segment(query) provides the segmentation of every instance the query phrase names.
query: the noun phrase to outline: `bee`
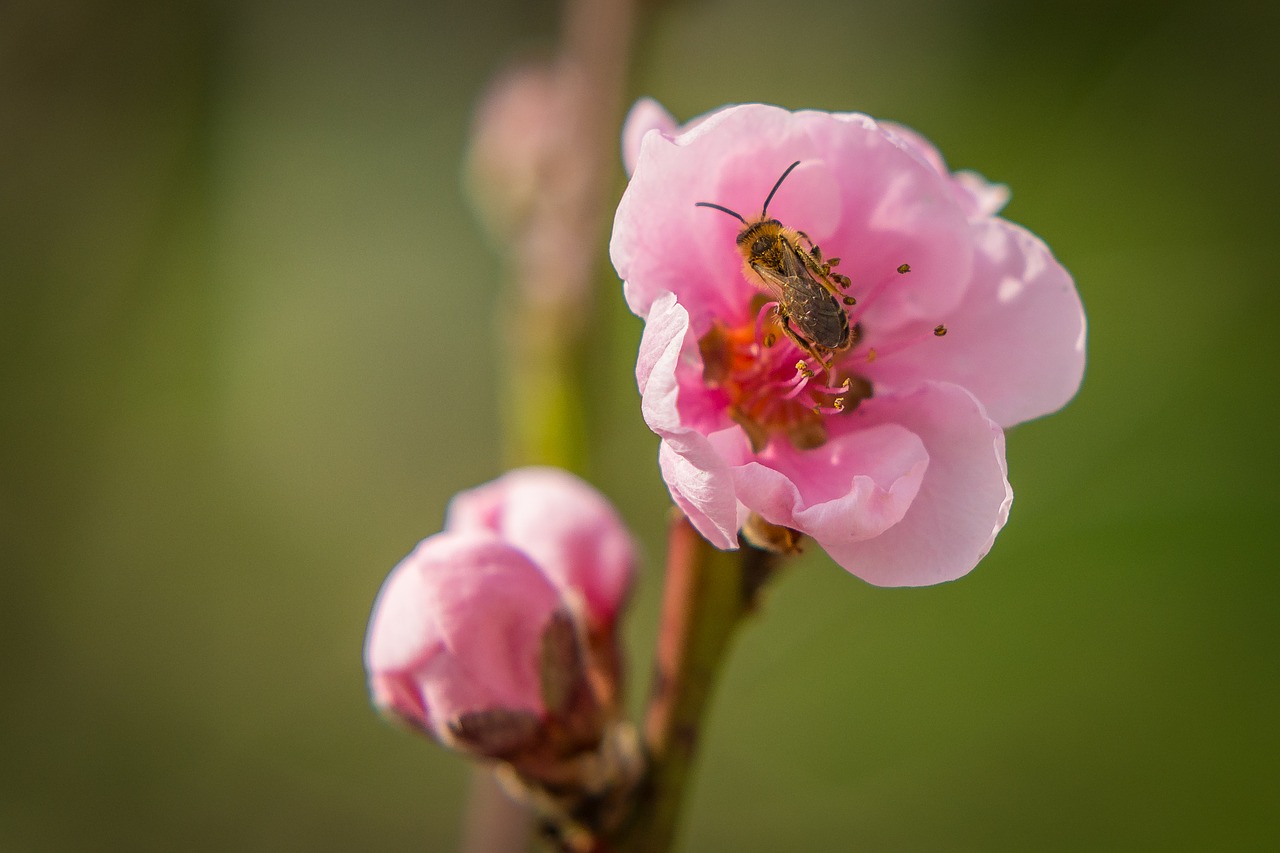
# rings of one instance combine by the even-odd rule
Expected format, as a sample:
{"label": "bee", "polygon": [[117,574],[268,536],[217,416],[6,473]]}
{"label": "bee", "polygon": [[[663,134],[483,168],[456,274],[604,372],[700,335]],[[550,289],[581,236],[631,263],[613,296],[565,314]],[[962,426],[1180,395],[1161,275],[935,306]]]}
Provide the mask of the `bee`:
{"label": "bee", "polygon": [[795,161],[783,172],[766,198],[759,216],[749,221],[735,211],[711,202],[697,202],[695,206],[714,208],[737,218],[744,226],[736,238],[737,247],[744,260],[744,272],[757,278],[777,303],[776,312],[782,331],[803,351],[813,357],[831,377],[831,354],[847,349],[855,342],[856,330],[851,329],[844,305],[855,305],[857,300],[840,292],[850,284],[848,277],[830,271],[840,262],[838,258],[823,259],[821,252],[804,232],[789,228],[767,214],[768,205],[786,178],[802,161]]}

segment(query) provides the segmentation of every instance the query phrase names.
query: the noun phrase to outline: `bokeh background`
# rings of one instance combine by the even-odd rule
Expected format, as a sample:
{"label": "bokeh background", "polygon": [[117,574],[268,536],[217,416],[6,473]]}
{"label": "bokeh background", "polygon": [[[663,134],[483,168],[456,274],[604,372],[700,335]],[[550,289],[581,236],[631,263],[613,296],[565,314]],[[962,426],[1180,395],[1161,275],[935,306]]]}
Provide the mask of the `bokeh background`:
{"label": "bokeh background", "polygon": [[[555,36],[557,4],[481,0],[255,0],[8,0],[0,12],[0,850],[453,850],[468,776],[462,761],[385,724],[368,708],[360,657],[367,612],[385,573],[416,540],[436,530],[449,495],[498,475],[501,274],[469,212],[459,178],[473,106],[496,68]],[[1013,518],[988,559],[967,579],[935,589],[880,591],[850,577],[815,550],[789,570],[738,644],[716,699],[680,849],[752,851],[1275,850],[1280,844],[1280,575],[1277,558],[1280,152],[1277,6],[1260,2],[788,2],[689,0],[658,9],[640,45],[631,96],[653,94],[682,119],[736,100],[865,112],[911,125],[938,143],[954,167],[974,168],[1014,190],[1006,215],[1044,236],[1077,279],[1090,319],[1090,367],[1080,396],[1061,414],[1010,433]],[[655,470],[656,441],[640,422],[631,364],[640,333],[603,261],[588,413],[594,433],[588,472],[633,523],[649,554],[629,624],[634,695],[647,685],[667,497]]]}

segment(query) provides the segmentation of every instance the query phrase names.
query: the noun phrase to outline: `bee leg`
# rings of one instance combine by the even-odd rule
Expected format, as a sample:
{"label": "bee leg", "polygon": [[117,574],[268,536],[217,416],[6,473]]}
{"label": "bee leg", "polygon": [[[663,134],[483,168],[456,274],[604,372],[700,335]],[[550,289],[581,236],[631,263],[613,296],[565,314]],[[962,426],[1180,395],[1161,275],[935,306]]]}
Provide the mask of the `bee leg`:
{"label": "bee leg", "polygon": [[814,243],[807,233],[798,230],[796,234],[808,244],[807,251],[814,261],[820,265],[824,274],[828,274],[831,268],[838,266],[841,260],[840,257],[824,258],[820,247]]}
{"label": "bee leg", "polygon": [[[840,289],[847,289],[851,282],[847,276],[832,272],[831,268],[839,263],[839,258],[823,260],[820,249],[809,241],[810,245],[808,249],[803,246],[797,245],[793,247],[804,265],[813,273],[816,281],[830,293],[839,299],[842,295]],[[796,232],[807,241],[808,237],[801,232]]]}
{"label": "bee leg", "polygon": [[798,347],[814,359],[821,366],[829,381],[833,380],[832,365],[824,358],[815,345],[800,335],[790,326],[789,319],[784,313],[779,312],[782,330]]}
{"label": "bee leg", "polygon": [[821,248],[812,241],[812,240],[806,233],[797,231],[798,236],[808,244],[805,254],[809,257],[807,259],[811,261],[810,267],[816,271],[820,270],[824,275],[830,272],[830,266],[834,266],[839,263],[839,259],[824,260]]}

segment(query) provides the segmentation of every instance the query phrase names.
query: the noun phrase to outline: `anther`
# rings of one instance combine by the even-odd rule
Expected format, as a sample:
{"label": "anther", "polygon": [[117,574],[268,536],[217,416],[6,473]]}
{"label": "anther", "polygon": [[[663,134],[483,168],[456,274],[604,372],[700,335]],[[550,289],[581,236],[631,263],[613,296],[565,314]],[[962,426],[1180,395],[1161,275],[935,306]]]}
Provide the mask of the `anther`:
{"label": "anther", "polygon": [[806,378],[811,378],[815,375],[812,369],[803,360],[796,362],[796,369],[798,373]]}
{"label": "anther", "polygon": [[868,363],[875,362],[877,356],[877,352],[876,348],[872,347],[868,349],[866,359]]}
{"label": "anther", "polygon": [[948,330],[944,324],[940,324],[933,329],[933,334],[938,337],[946,336]]}
{"label": "anther", "polygon": [[845,296],[842,301],[845,305],[852,306],[857,304],[856,298],[849,296]]}
{"label": "anther", "polygon": [[909,264],[904,263],[897,267],[897,272],[900,274],[905,274],[911,271]]}
{"label": "anther", "polygon": [[776,335],[772,333],[769,333],[764,336],[763,345],[767,348],[771,348],[776,342]]}

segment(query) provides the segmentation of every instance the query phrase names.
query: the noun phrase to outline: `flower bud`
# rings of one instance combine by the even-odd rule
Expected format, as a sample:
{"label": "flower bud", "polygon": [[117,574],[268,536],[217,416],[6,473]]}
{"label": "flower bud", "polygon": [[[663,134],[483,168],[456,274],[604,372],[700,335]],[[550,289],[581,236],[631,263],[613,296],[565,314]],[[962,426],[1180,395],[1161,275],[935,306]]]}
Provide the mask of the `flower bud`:
{"label": "flower bud", "polygon": [[[446,532],[424,539],[388,576],[375,605],[366,642],[366,664],[374,701],[383,711],[447,744],[466,747],[498,737],[494,732],[501,721],[508,735],[531,719],[536,723],[545,713],[539,670],[543,636],[562,603],[556,589],[529,558],[491,534]],[[496,750],[480,748],[486,755]],[[476,736],[477,725],[485,730]]]}
{"label": "flower bud", "polygon": [[586,483],[555,469],[521,469],[487,485],[458,495],[451,504],[445,531],[423,540],[388,576],[373,608],[364,655],[373,701],[385,714],[475,758],[501,762],[507,776],[545,811],[548,802],[570,815],[583,803],[615,798],[638,778],[639,754],[627,724],[620,721],[616,619],[627,593],[634,561],[632,540],[608,502]]}

